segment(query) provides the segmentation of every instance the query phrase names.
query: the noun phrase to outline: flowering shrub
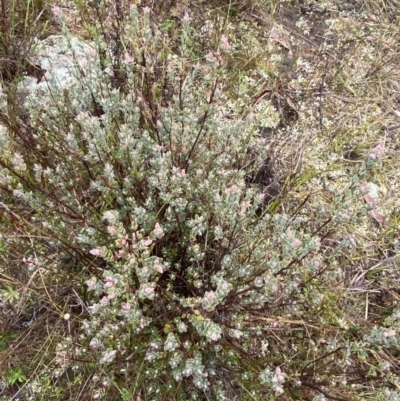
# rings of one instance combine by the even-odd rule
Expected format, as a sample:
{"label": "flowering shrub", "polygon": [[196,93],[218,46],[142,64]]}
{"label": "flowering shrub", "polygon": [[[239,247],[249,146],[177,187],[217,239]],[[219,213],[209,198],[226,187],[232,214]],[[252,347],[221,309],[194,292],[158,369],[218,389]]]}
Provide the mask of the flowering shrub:
{"label": "flowering shrub", "polygon": [[[44,107],[35,104],[30,110],[30,132],[20,136],[3,103],[1,141],[4,150],[0,163],[0,183],[9,204],[4,207],[11,217],[26,211],[18,221],[32,230],[31,246],[25,250],[23,261],[31,272],[45,278],[48,286],[66,285],[62,282],[71,274],[82,308],[64,340],[57,341],[54,358],[48,362],[56,378],[71,369],[93,399],[131,399],[142,394],[146,399],[159,400],[169,397],[176,399],[271,399],[298,394],[302,386],[313,389],[332,386],[350,366],[355,369],[362,348],[398,346],[395,329],[376,328],[364,337],[354,338],[347,321],[340,316],[339,297],[326,284],[342,283],[345,273],[340,264],[342,253],[354,246],[344,227],[364,219],[369,209],[356,201],[363,196],[360,184],[382,155],[383,147],[376,147],[353,179],[335,195],[329,210],[322,205],[312,218],[302,211],[305,203],[292,201],[287,208],[268,208],[262,184],[254,179],[270,154],[270,141],[257,134],[259,116],[248,113],[244,117],[225,109],[225,56],[231,49],[228,38],[223,34],[202,63],[194,57],[194,40],[188,13],[181,21],[180,43],[175,55],[166,48],[162,32],[151,27],[148,9],[140,12],[133,6],[118,45],[125,50],[117,57],[97,35],[97,52],[91,52],[85,62],[86,74],[77,66],[78,84],[65,91],[49,80],[53,100]],[[341,343],[331,334],[328,340],[314,338],[292,328],[301,326],[311,332],[320,324],[328,331],[349,330]],[[283,339],[269,339],[274,329],[280,330]],[[48,388],[45,397],[55,397],[57,390]],[[57,256],[54,260],[48,257],[50,248]],[[313,399],[324,399],[324,391]]]}

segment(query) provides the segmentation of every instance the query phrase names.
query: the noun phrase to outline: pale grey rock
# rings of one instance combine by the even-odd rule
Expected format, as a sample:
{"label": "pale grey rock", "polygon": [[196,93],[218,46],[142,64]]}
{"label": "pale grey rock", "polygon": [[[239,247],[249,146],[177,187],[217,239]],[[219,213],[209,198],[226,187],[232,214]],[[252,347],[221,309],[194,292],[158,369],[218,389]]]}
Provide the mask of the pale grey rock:
{"label": "pale grey rock", "polygon": [[[82,73],[86,73],[88,68],[97,60],[97,53],[93,44],[85,42],[73,36],[59,35],[54,35],[36,43],[31,57],[32,67],[36,65],[41,67],[37,76],[27,76],[18,84],[18,93],[25,108],[36,107],[45,107],[57,90],[55,89],[67,89],[79,84],[79,78]],[[39,73],[46,69],[45,75]],[[32,68],[33,72],[38,70]]]}

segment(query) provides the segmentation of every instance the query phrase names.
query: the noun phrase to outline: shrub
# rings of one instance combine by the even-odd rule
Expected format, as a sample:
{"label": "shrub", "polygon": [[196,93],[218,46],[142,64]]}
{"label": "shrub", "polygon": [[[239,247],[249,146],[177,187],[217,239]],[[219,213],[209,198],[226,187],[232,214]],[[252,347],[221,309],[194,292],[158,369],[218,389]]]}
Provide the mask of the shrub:
{"label": "shrub", "polygon": [[378,327],[365,336],[340,311],[343,295],[334,290],[344,279],[342,254],[353,246],[345,226],[364,220],[368,209],[357,201],[362,193],[359,183],[379,160],[370,156],[347,187],[335,195],[329,210],[321,203],[310,216],[306,200],[279,198],[272,209],[265,199],[263,184],[255,179],[271,155],[273,143],[258,134],[258,118],[277,120],[271,107],[261,117],[245,111],[241,116],[229,110],[224,88],[228,85],[223,55],[230,50],[226,36],[210,50],[205,62],[198,61],[189,16],[182,19],[179,47],[174,55],[166,45],[163,34],[151,25],[148,9],[141,14],[133,7],[114,51],[96,34],[96,51],[87,55],[86,73],[77,65],[78,84],[64,91],[49,77],[52,99],[47,105],[31,104],[29,128],[25,133],[9,114],[3,97],[1,143],[4,150],[0,162],[3,212],[17,231],[25,232],[28,238],[11,236],[5,239],[7,259],[22,262],[28,275],[44,282],[48,309],[53,310],[54,328],[40,380],[35,378],[37,397],[59,399],[62,392],[77,400],[87,393],[94,399],[133,399],[141,395],[146,399],[274,399],[282,396],[295,397],[312,390],[320,400],[337,381],[345,385],[344,375],[358,377],[359,356],[375,348],[396,346],[394,325],[390,321],[386,331]]}

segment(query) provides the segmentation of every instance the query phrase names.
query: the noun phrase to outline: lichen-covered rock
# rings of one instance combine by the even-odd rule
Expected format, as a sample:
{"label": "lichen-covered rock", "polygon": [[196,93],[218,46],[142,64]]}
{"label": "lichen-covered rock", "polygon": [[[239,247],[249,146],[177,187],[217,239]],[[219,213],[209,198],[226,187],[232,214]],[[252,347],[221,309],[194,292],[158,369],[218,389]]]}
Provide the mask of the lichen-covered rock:
{"label": "lichen-covered rock", "polygon": [[30,107],[45,106],[52,96],[52,88],[57,87],[61,89],[66,89],[78,84],[80,76],[85,73],[90,61],[97,58],[97,52],[93,44],[87,43],[73,36],[61,35],[55,35],[49,37],[42,41],[38,41],[31,56],[31,68],[29,68],[28,74],[21,82],[18,86],[18,93],[25,107]]}

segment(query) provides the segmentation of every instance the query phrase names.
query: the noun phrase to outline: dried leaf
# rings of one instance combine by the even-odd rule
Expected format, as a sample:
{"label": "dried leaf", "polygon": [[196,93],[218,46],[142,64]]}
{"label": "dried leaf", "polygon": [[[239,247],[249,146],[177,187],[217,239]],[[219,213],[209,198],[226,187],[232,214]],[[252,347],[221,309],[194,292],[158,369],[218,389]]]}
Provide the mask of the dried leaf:
{"label": "dried leaf", "polygon": [[254,104],[255,104],[266,97],[269,93],[270,95],[271,90],[267,89],[266,89],[253,98],[251,102]]}
{"label": "dried leaf", "polygon": [[[379,213],[379,212],[374,209],[369,212],[372,217],[377,221],[379,225],[384,226],[385,222],[385,217]],[[371,206],[375,206],[377,202],[377,198],[374,198],[369,195],[370,194],[365,194],[364,197],[364,199],[367,205]]]}
{"label": "dried leaf", "polygon": [[370,206],[374,206],[374,202],[370,195],[369,194],[365,194],[367,195],[364,195],[364,199],[366,203]]}
{"label": "dried leaf", "polygon": [[375,210],[371,210],[370,213],[373,218],[382,226],[386,225],[385,224],[385,217]]}
{"label": "dried leaf", "polygon": [[[380,201],[379,196],[379,187],[375,184],[371,182],[362,181],[362,187],[363,189],[369,191],[363,195],[363,197],[367,205],[373,207],[377,205]],[[374,209],[369,212],[369,213],[377,222],[380,226],[384,226],[385,222],[385,217],[378,212],[378,211]]]}
{"label": "dried leaf", "polygon": [[285,33],[281,27],[280,31],[282,31],[280,33],[274,25],[270,33],[270,39],[271,39],[277,42],[291,53],[292,53],[292,47],[289,40],[289,36],[286,32]]}

